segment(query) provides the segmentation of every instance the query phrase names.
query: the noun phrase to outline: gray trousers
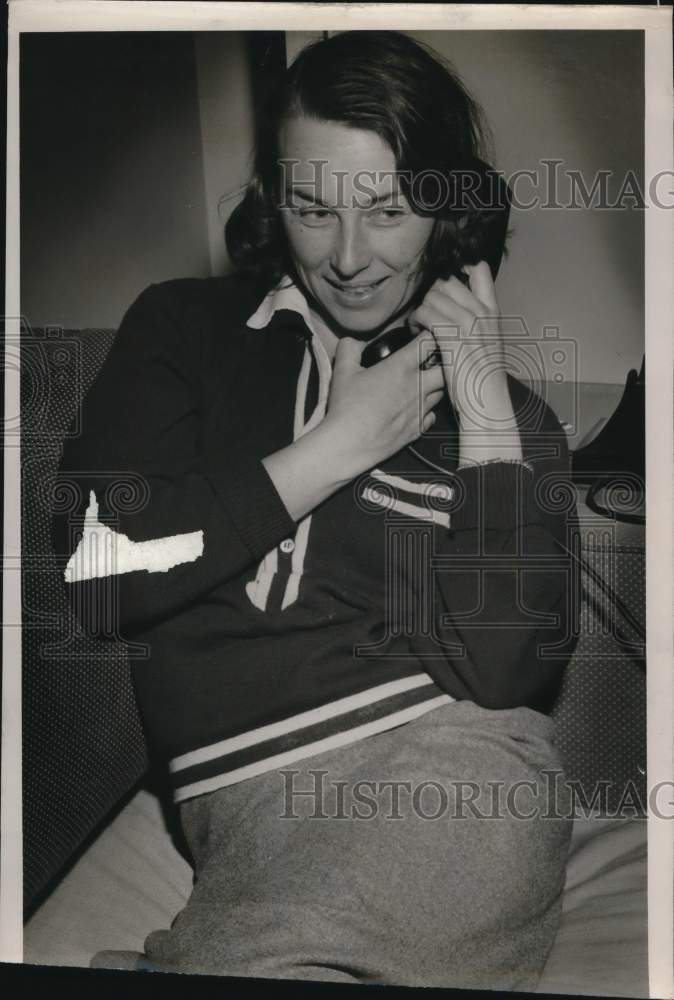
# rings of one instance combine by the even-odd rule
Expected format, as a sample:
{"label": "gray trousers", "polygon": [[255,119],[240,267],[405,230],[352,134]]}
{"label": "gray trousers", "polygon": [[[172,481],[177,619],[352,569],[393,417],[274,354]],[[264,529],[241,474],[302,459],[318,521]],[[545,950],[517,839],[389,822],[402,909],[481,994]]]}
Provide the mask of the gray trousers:
{"label": "gray trousers", "polygon": [[221,975],[476,988],[533,990],[540,975],[557,931],[571,826],[568,794],[553,743],[554,721],[529,709],[487,711],[470,702],[457,702],[434,710],[398,728],[187,801],[181,808],[181,819],[195,865],[195,889],[170,929],[150,934],[139,968]]}

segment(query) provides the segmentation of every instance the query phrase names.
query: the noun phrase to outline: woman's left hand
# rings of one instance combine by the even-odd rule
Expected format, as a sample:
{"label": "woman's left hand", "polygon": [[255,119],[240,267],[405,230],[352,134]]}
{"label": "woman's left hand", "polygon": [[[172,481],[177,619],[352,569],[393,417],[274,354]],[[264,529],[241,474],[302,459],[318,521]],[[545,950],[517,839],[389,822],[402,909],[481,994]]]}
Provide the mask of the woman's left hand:
{"label": "woman's left hand", "polygon": [[435,282],[420,305],[409,317],[409,326],[415,330],[425,329],[433,334],[441,354],[447,390],[463,425],[488,431],[490,423],[502,415],[504,399],[508,396],[506,372],[495,289],[489,266],[485,261],[473,266],[466,266],[464,270],[469,279],[469,288],[455,276]]}

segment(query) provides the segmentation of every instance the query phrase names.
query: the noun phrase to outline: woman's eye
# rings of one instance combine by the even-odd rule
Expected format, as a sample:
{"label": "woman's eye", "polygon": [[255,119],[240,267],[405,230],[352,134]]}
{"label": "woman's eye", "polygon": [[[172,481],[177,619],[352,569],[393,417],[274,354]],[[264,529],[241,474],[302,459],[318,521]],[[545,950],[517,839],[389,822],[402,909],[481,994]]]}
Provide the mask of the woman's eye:
{"label": "woman's eye", "polygon": [[375,210],[372,214],[372,217],[377,224],[382,225],[388,225],[400,223],[405,215],[404,210],[392,208],[383,208]]}
{"label": "woman's eye", "polygon": [[304,209],[299,209],[297,213],[302,221],[309,225],[323,225],[330,221],[332,214],[328,209],[318,208],[308,208]]}

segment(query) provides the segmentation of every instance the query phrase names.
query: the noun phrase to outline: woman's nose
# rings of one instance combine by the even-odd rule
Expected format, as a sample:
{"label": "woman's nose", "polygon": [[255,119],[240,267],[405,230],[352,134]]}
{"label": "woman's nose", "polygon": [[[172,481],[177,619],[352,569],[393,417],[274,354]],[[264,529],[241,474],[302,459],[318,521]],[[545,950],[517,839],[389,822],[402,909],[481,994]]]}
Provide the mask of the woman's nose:
{"label": "woman's nose", "polygon": [[357,218],[343,218],[340,222],[337,232],[331,258],[332,268],[339,277],[345,279],[351,278],[368,267],[372,255],[367,234]]}

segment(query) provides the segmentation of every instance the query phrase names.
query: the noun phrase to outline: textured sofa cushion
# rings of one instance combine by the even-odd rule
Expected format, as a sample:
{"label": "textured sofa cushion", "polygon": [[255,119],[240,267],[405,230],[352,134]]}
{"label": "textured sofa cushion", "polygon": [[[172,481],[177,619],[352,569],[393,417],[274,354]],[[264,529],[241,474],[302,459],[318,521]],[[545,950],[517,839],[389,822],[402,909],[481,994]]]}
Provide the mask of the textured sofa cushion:
{"label": "textured sofa cushion", "polygon": [[145,743],[135,703],[126,653],[122,644],[105,643],[80,634],[66,600],[62,578],[64,559],[52,550],[49,515],[53,504],[69,504],[68,486],[56,480],[63,439],[77,413],[80,400],[93,381],[113,341],[114,330],[61,331],[55,330],[23,331],[21,350],[22,546],[22,636],[24,857],[24,901],[29,907],[96,826],[133,787],[147,768]]}

